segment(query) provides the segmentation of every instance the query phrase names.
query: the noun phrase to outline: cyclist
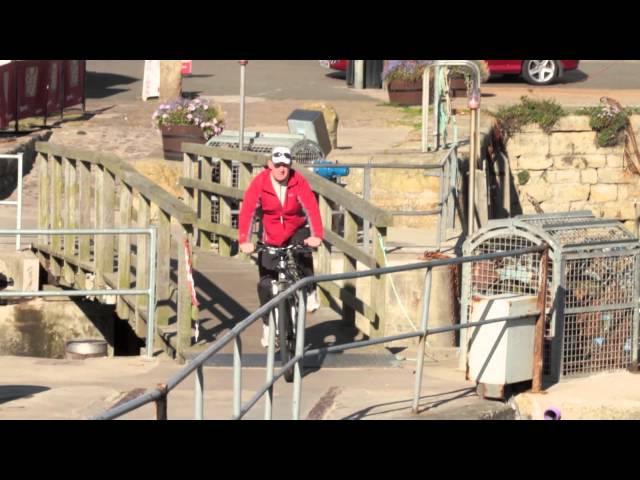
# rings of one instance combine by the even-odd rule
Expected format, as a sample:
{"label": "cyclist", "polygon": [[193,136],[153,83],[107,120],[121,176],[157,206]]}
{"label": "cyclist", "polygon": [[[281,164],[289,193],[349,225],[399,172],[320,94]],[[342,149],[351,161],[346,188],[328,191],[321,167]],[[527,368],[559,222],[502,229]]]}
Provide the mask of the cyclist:
{"label": "cyclist", "polygon": [[[321,245],[323,237],[323,227],[317,200],[306,179],[299,173],[291,169],[292,159],[290,148],[284,147],[275,147],[268,162],[268,168],[253,179],[244,195],[239,215],[239,249],[247,255],[255,251],[255,246],[250,240],[254,217],[259,207],[262,211],[262,242],[267,245],[277,247],[301,243],[315,249]],[[275,267],[276,258],[266,252],[260,252],[258,259],[259,274],[258,295],[262,306],[272,298],[271,282],[277,278]],[[299,255],[298,260],[303,276],[313,276],[313,259],[311,253]],[[310,287],[307,303],[307,311],[312,312],[319,308],[315,287]],[[268,341],[268,316],[263,321],[263,333],[261,344],[266,348]]]}

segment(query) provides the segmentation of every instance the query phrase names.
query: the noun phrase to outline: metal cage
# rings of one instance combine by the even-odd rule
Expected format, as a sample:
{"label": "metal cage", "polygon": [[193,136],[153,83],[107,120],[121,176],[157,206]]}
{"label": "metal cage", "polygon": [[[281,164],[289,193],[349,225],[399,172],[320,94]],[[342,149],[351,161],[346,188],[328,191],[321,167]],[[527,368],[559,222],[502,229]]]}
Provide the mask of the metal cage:
{"label": "metal cage", "polygon": [[[597,219],[588,211],[537,215],[522,215],[509,219],[491,221],[464,242],[463,251],[464,256],[512,250],[545,243],[549,245],[544,356],[543,370],[546,377],[557,381],[561,377],[624,369],[638,360],[638,299],[640,291],[638,278],[640,246],[638,239],[615,220]],[[523,255],[516,259],[504,259],[464,264],[462,271],[461,321],[467,322],[470,317],[473,295],[522,294],[537,295],[540,284],[539,275],[540,253]]]}

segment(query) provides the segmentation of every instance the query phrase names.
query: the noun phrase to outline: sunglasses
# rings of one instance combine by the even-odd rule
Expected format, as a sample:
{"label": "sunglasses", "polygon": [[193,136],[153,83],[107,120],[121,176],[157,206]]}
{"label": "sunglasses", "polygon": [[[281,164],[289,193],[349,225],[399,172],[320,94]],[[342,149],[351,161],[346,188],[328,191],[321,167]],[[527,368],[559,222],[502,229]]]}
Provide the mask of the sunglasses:
{"label": "sunglasses", "polygon": [[275,168],[281,167],[281,166],[290,168],[288,167],[292,166],[288,163],[284,163],[278,162],[279,163],[274,162],[273,164]]}
{"label": "sunglasses", "polygon": [[278,158],[282,156],[283,156],[286,158],[291,160],[291,154],[287,153],[277,152],[272,155],[274,158]]}

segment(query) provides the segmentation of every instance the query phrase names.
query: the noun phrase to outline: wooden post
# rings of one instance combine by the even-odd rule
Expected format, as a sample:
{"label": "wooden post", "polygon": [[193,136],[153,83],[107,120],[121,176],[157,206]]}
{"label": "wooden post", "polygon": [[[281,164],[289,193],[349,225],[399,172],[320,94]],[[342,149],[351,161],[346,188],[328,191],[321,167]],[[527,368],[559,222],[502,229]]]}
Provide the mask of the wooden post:
{"label": "wooden post", "polygon": [[[371,305],[375,312],[375,316],[372,322],[370,332],[370,338],[378,338],[385,335],[385,321],[384,314],[386,303],[386,297],[387,277],[383,275],[371,277]],[[381,268],[386,266],[384,252],[382,244],[386,241],[386,227],[373,226],[373,251],[376,262],[376,268]]]}
{"label": "wooden post", "polygon": [[[131,251],[129,235],[120,234],[118,240],[118,289],[127,289],[131,288]],[[119,224],[119,228],[129,228],[131,223],[132,193],[131,188],[123,182],[120,183]],[[116,313],[122,320],[127,320],[129,315],[129,309],[122,296],[117,296]]]}
{"label": "wooden post", "polygon": [[[357,246],[357,224],[355,216],[350,212],[345,209],[344,216],[344,239],[356,248]],[[343,303],[343,320],[351,325],[355,325],[355,311],[353,307],[344,302]],[[343,272],[355,272],[357,269],[357,261],[352,257],[345,253],[343,255]],[[345,280],[343,288],[348,293],[354,297],[356,297],[356,280]]]}
{"label": "wooden post", "polygon": [[[76,160],[76,168],[78,181],[79,199],[79,207],[77,213],[79,218],[78,222],[79,228],[91,228],[91,164],[84,161]],[[90,255],[91,237],[87,235],[83,235],[79,237],[79,255],[80,261],[89,263],[90,259]],[[77,271],[76,282],[80,288],[86,288],[86,278],[85,273],[80,267]]]}
{"label": "wooden post", "polygon": [[[136,242],[136,289],[146,289],[149,287],[148,278],[149,273],[147,253],[149,250],[148,243],[150,238],[146,235],[138,235]],[[142,318],[140,314],[140,310],[148,310],[148,300],[146,296],[136,296],[136,314],[135,327],[136,333],[139,338],[146,338],[146,323]],[[138,203],[137,216],[137,226],[141,228],[147,228],[150,223],[150,207],[149,203],[141,194],[137,194]]]}
{"label": "wooden post", "polygon": [[[251,182],[253,169],[252,165],[248,163],[241,162],[239,163],[238,180],[238,188],[243,191],[243,194],[247,190]],[[240,253],[241,258],[245,261],[249,261],[251,256]],[[251,230],[253,230],[253,226],[250,226]],[[250,239],[251,237],[251,233],[250,231]]]}
{"label": "wooden post", "polygon": [[[206,222],[212,222],[212,208],[211,193],[202,191],[200,191],[197,200],[199,200],[198,218]],[[208,182],[212,182],[212,175],[213,169],[211,157],[201,157],[202,159],[200,166],[200,179]],[[211,233],[200,231],[198,233],[198,245],[206,251],[210,251],[212,248]]]}
{"label": "wooden post", "polygon": [[[39,153],[38,156],[39,182],[39,200],[38,223],[38,229],[46,229],[50,228],[50,220],[49,213],[52,206],[50,198],[50,178],[48,166],[49,162],[49,158],[48,154]],[[41,235],[38,238],[38,243],[45,246],[49,244],[50,238],[45,235]],[[43,264],[44,257],[40,252],[39,254],[40,262]]]}
{"label": "wooden post", "polygon": [[[318,274],[327,274],[331,273],[331,251],[327,242],[323,242],[318,251]],[[330,205],[324,196],[320,195],[319,198],[319,208],[323,225],[326,230],[331,230],[332,222],[332,213]],[[329,296],[320,288],[318,288],[318,294],[321,305],[325,306],[329,306]]]}
{"label": "wooden post", "polygon": [[[78,194],[78,188],[76,178],[75,162],[63,157],[62,159],[64,171],[64,217],[63,222],[64,228],[77,228],[76,213],[78,206],[77,196]],[[64,252],[67,257],[75,257],[75,240],[77,238],[73,235],[64,235]],[[63,260],[63,270],[62,275],[64,280],[72,287],[75,279],[74,267],[68,262]]]}
{"label": "wooden post", "polygon": [[[219,198],[219,224],[231,227],[232,223],[231,207],[228,199],[220,195]],[[232,187],[232,167],[231,160],[219,159],[220,171],[220,184],[225,186]],[[231,246],[232,240],[229,238],[218,234],[218,253],[222,256],[230,256],[231,252]]]}
{"label": "wooden post", "polygon": [[176,351],[177,358],[181,361],[185,361],[185,352],[191,346],[192,330],[192,319],[191,298],[187,276],[187,264],[185,256],[185,240],[191,245],[192,239],[192,227],[183,225],[177,246],[178,264],[178,291],[177,308],[178,336]]}
{"label": "wooden post", "polygon": [[[96,227],[99,229],[113,228],[114,224],[115,196],[115,187],[114,178],[108,170],[100,165],[97,170],[96,183]],[[112,235],[96,235],[94,242],[95,248],[94,252],[96,276],[96,288],[100,289],[106,286],[104,275],[113,272],[114,246],[114,239]]]}
{"label": "wooden post", "polygon": [[[52,170],[51,174],[52,184],[52,200],[51,204],[52,220],[51,229],[62,229],[62,215],[61,206],[63,191],[63,184],[61,160],[60,157],[53,156],[53,160],[50,164]],[[59,277],[61,273],[61,266],[59,260],[51,255],[50,264],[50,271],[55,277]],[[51,249],[56,253],[61,253],[61,238],[58,234],[51,237]]]}
{"label": "wooden post", "polygon": [[153,204],[151,207],[157,211],[158,219],[157,256],[158,262],[157,267],[156,286],[157,304],[156,325],[160,327],[168,325],[172,310],[170,304],[171,284],[170,280],[171,240],[171,236],[170,219],[169,215]]}

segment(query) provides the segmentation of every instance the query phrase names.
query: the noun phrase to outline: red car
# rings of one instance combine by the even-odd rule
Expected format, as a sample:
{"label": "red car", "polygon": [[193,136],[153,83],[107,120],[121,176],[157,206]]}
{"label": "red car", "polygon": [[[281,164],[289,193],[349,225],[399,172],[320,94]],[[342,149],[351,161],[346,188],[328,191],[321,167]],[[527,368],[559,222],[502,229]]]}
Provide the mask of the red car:
{"label": "red car", "polygon": [[547,85],[555,82],[560,79],[565,71],[577,69],[579,64],[579,60],[487,60],[489,70],[491,74],[512,74],[521,75],[525,81],[531,84],[538,85]]}
{"label": "red car", "polygon": [[[579,60],[486,60],[491,74],[510,74],[521,75],[525,81],[531,84],[538,85],[547,85],[555,82],[560,79],[565,71],[577,69],[579,64]],[[335,70],[346,71],[348,60],[320,60],[320,64],[325,67]]]}

